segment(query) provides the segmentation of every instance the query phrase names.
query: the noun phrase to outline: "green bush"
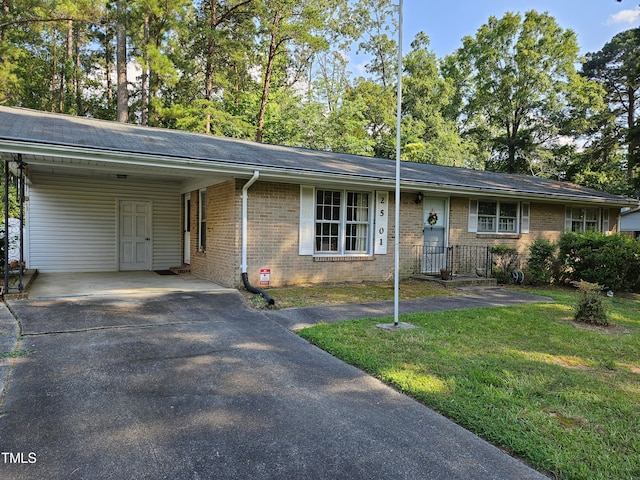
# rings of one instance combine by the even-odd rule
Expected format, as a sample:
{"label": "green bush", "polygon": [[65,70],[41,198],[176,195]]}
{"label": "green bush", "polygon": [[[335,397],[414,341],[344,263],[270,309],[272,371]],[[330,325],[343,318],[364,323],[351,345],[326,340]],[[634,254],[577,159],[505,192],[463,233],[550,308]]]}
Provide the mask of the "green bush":
{"label": "green bush", "polygon": [[640,242],[619,234],[607,235],[596,232],[579,233],[575,232],[568,232],[562,235],[559,244],[559,258],[562,263],[562,277],[567,281],[573,282],[582,280],[600,285],[607,289],[615,291],[640,291]]}
{"label": "green bush", "polygon": [[494,245],[490,250],[492,261],[492,274],[494,278],[496,278],[498,283],[506,284],[511,282],[511,272],[518,267],[518,253],[516,248],[505,245]]}
{"label": "green bush", "polygon": [[529,281],[533,284],[550,283],[552,277],[554,272],[554,268],[556,261],[556,257],[557,245],[550,241],[545,239],[536,239],[529,247],[529,257],[527,263],[527,276]]}
{"label": "green bush", "polygon": [[609,324],[602,294],[599,285],[582,281],[578,283],[579,293],[578,302],[576,306],[574,319],[579,322],[593,324],[591,325],[606,326]]}

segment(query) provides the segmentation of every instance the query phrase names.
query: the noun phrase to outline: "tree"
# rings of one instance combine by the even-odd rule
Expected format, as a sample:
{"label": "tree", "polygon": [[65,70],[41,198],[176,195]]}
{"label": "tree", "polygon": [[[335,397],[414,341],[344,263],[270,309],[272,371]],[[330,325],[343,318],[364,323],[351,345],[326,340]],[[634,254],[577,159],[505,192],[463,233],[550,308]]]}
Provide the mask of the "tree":
{"label": "tree", "polygon": [[[210,0],[205,0],[201,5],[202,20],[196,26],[202,36],[201,45],[201,53],[204,58],[204,100],[209,103],[213,101],[214,89],[219,87],[228,89],[232,84],[227,81],[223,83],[216,80],[215,72],[227,67],[233,68],[236,60],[241,62],[248,57],[249,43],[241,41],[243,32],[248,36],[254,33],[253,23],[249,14],[252,0],[241,0],[234,2],[229,2]],[[211,114],[208,113],[205,120],[205,133],[209,133],[211,129]],[[230,75],[223,75],[227,80],[234,77]],[[222,78],[223,74],[217,77]]]}
{"label": "tree", "polygon": [[355,7],[358,28],[361,39],[357,52],[368,54],[371,59],[366,66],[366,71],[386,89],[394,87],[397,68],[397,44],[393,37],[397,28],[395,7],[391,0],[358,0]]}
{"label": "tree", "polygon": [[479,29],[475,37],[465,37],[461,48],[447,61],[447,70],[459,91],[457,99],[459,109],[457,113],[459,121],[464,123],[469,134],[481,132],[488,138],[487,145],[491,158],[487,167],[513,173],[534,173],[541,168],[537,164],[543,153],[557,143],[564,128],[571,129],[578,125],[575,115],[589,115],[600,106],[588,103],[585,98],[597,101],[597,86],[578,75],[575,69],[579,50],[574,31],[561,29],[551,15],[530,11],[523,15],[508,12],[501,20],[491,16],[488,22]]}
{"label": "tree", "polygon": [[612,118],[612,122],[603,124],[599,131],[600,143],[604,145],[609,144],[613,150],[620,144],[626,151],[626,171],[628,180],[632,182],[636,179],[640,163],[640,27],[616,34],[600,51],[588,54],[582,70],[585,76],[598,82],[604,87]]}
{"label": "tree", "polygon": [[472,144],[465,140],[459,135],[455,121],[445,117],[444,113],[453,95],[452,83],[440,76],[437,59],[434,53],[429,50],[429,38],[421,32],[416,35],[409,51],[403,60],[404,69],[403,88],[403,155],[406,160],[457,166],[469,166],[467,162],[471,155]]}
{"label": "tree", "polygon": [[[260,23],[259,31],[261,39],[262,65],[262,88],[261,99],[257,117],[256,141],[261,142],[264,130],[265,117],[270,90],[275,76],[283,85],[287,83],[288,75],[308,63],[316,52],[328,49],[328,42],[321,34],[327,10],[331,7],[332,0],[317,0],[302,2],[291,0],[264,0],[261,5],[258,16]],[[295,65],[292,61],[292,53],[287,49],[295,46],[295,50],[308,52],[306,57],[297,57],[303,64]]]}
{"label": "tree", "polygon": [[396,97],[393,89],[387,88],[371,79],[358,78],[355,82],[353,88],[346,93],[345,100],[351,105],[356,105],[360,108],[363,121],[364,129],[370,139],[373,156],[387,158],[395,158],[395,147]]}
{"label": "tree", "polygon": [[139,87],[141,123],[155,126],[160,124],[160,116],[159,111],[162,101],[160,93],[164,86],[173,87],[177,82],[179,76],[171,57],[172,45],[175,37],[187,34],[184,18],[189,7],[189,0],[136,0],[131,2],[131,7],[129,15],[128,31],[135,49],[135,57],[140,68],[141,74]]}
{"label": "tree", "polygon": [[126,7],[126,0],[116,0],[116,58],[117,80],[117,113],[116,118],[118,122],[128,122],[129,115],[128,96],[127,59],[127,49],[126,20],[127,16]]}

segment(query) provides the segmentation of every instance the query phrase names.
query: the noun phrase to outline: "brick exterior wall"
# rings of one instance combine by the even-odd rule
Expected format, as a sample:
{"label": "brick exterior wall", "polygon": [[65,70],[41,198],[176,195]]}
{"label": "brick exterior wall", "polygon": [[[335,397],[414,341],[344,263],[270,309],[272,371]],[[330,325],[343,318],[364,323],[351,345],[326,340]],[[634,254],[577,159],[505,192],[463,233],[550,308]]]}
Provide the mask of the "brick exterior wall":
{"label": "brick exterior wall", "polygon": [[[385,281],[393,278],[394,262],[394,214],[395,206],[392,191],[389,196],[388,243],[387,254],[355,258],[343,257],[315,258],[311,255],[299,256],[300,185],[270,183],[258,181],[249,190],[248,210],[247,269],[249,280],[253,286],[260,287],[260,269],[270,268],[270,287],[293,285],[346,282]],[[240,269],[241,256],[242,188],[244,181],[230,181],[207,188],[207,244],[205,253],[197,252],[198,210],[198,192],[191,192],[191,270],[194,275],[211,280],[224,286],[235,287],[242,284]],[[415,205],[413,194],[402,195],[400,275],[407,278],[412,272],[413,265],[412,246],[422,242],[422,205]]]}
{"label": "brick exterior wall", "polygon": [[[248,219],[248,271],[250,283],[255,286],[259,286],[259,273],[262,268],[270,268],[270,286],[277,286],[328,283],[374,281],[386,281],[393,278],[394,262],[394,214],[395,206],[392,191],[389,196],[387,254],[362,257],[314,257],[310,255],[299,255],[300,185],[276,184],[257,181],[249,190]],[[411,273],[412,263],[411,248],[422,235],[422,213],[421,206],[414,203],[410,195],[403,195],[401,208],[403,212],[401,219],[401,275],[406,277]],[[370,200],[373,207],[374,196]]]}
{"label": "brick exterior wall", "polygon": [[[387,281],[393,278],[395,237],[395,201],[393,191],[389,192],[387,254],[359,257],[317,257],[299,254],[300,186],[257,181],[249,190],[248,211],[248,276],[251,284],[260,288],[260,269],[270,269],[270,287],[310,284],[373,281]],[[242,285],[240,270],[241,254],[242,190],[245,180],[231,180],[207,188],[207,244],[205,253],[197,252],[198,212],[198,191],[191,193],[191,271],[197,276],[211,280],[224,286],[235,287]],[[526,254],[528,246],[534,239],[541,238],[557,241],[564,230],[565,206],[561,205],[530,202],[530,233],[505,235],[468,233],[469,197],[450,197],[449,202],[449,245],[483,246],[501,244],[515,246],[520,253]],[[415,203],[415,192],[401,195],[400,254],[400,275],[402,279],[414,273],[416,262],[415,246],[423,245],[423,205]],[[610,230],[614,230],[617,220],[616,210],[610,210]],[[375,199],[373,195],[370,201],[373,209]]]}
{"label": "brick exterior wall", "polygon": [[[565,204],[558,204],[530,202],[530,224],[529,233],[513,234],[491,234],[468,232],[469,198],[465,197],[450,197],[450,228],[449,245],[474,245],[481,246],[502,244],[516,247],[520,253],[527,253],[528,247],[535,239],[546,239],[557,243],[565,229]],[[609,232],[617,231],[618,214],[616,210],[609,208]]]}
{"label": "brick exterior wall", "polygon": [[469,202],[469,197],[450,197],[450,222],[449,245],[486,246],[499,245],[508,245],[517,248],[520,253],[525,253],[529,244],[536,239],[541,238],[557,241],[564,230],[565,212],[564,205],[530,203],[530,234],[493,234],[468,232]]}
{"label": "brick exterior wall", "polygon": [[196,276],[210,280],[224,286],[234,286],[238,284],[240,263],[240,222],[238,215],[241,200],[237,192],[235,180],[222,183],[211,186],[206,189],[206,210],[207,214],[206,237],[206,252],[198,252],[198,229],[199,191],[194,191],[191,195],[191,272]]}

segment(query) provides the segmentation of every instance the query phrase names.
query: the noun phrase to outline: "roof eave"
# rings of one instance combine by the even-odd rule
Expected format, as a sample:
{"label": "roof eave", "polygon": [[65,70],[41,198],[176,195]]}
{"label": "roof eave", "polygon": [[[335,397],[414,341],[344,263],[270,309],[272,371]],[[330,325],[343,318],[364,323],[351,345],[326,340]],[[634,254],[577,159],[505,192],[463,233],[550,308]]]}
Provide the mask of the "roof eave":
{"label": "roof eave", "polygon": [[[358,185],[369,188],[395,190],[395,179],[373,175],[330,173],[274,166],[259,166],[218,159],[202,159],[113,150],[45,143],[39,143],[26,140],[16,140],[0,139],[0,152],[47,157],[58,157],[74,160],[100,162],[115,166],[121,165],[149,167],[159,167],[164,169],[229,175],[238,177],[251,176],[256,169],[261,171],[261,179],[290,183],[294,179],[298,182],[319,183],[329,185]],[[606,198],[590,197],[586,200],[584,195],[557,194],[546,192],[533,192],[497,187],[478,187],[401,179],[401,186],[403,191],[429,191],[436,190],[438,195],[488,196],[540,201],[560,201],[573,204],[587,203],[620,207],[638,207],[639,201],[628,198]],[[51,162],[35,162],[42,165],[47,165]]]}

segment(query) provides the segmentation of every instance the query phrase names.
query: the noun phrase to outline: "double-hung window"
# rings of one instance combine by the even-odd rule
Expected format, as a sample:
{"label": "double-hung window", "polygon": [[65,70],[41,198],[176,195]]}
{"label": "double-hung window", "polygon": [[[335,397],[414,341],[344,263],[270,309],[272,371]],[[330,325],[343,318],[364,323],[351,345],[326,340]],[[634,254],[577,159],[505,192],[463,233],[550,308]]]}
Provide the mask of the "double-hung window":
{"label": "double-hung window", "polygon": [[517,233],[518,225],[518,203],[487,201],[478,201],[478,217],[477,232],[482,233]]}
{"label": "double-hung window", "polygon": [[[566,212],[566,220],[565,229],[575,232],[596,231],[600,231],[600,208],[567,207]],[[608,217],[605,222],[608,223]]]}
{"label": "double-hung window", "polygon": [[339,190],[317,189],[315,196],[315,222],[314,253],[321,254],[347,255],[364,254],[370,253],[371,247],[371,194],[367,192],[360,192]]}
{"label": "double-hung window", "polygon": [[515,202],[491,200],[484,200],[470,199],[469,206],[468,231],[483,234],[524,234],[529,233],[530,225],[530,204],[527,202]]}

